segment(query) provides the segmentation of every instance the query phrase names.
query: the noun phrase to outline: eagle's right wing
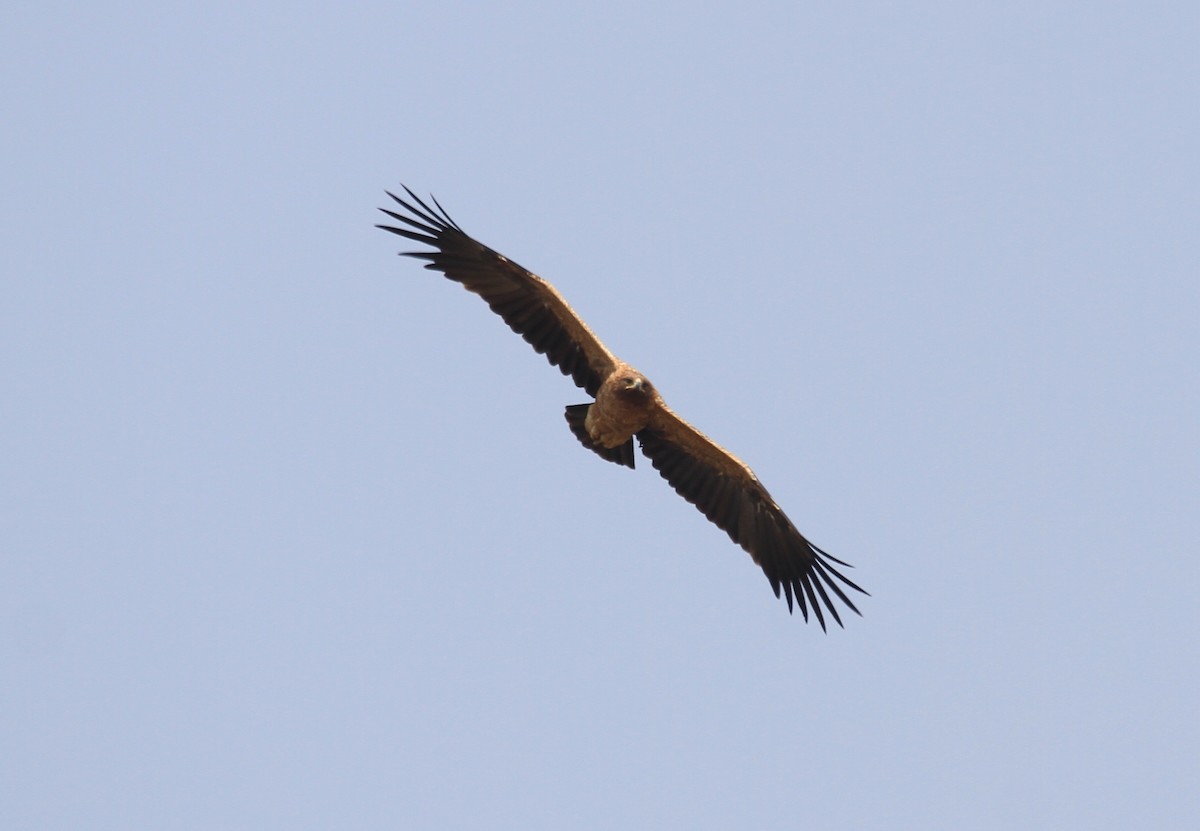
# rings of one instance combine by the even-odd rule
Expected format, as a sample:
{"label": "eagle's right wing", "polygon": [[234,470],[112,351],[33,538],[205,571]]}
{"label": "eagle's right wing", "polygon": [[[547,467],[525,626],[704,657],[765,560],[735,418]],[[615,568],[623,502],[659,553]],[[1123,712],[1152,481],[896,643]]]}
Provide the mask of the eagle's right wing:
{"label": "eagle's right wing", "polygon": [[377,227],[432,247],[434,251],[404,252],[408,256],[428,261],[426,268],[436,270],[483,298],[504,321],[580,387],[594,397],[601,384],[619,362],[571,308],[550,283],[467,235],[434,199],[432,208],[405,186],[412,203],[388,193],[408,214],[379,209],[408,228],[384,225]]}

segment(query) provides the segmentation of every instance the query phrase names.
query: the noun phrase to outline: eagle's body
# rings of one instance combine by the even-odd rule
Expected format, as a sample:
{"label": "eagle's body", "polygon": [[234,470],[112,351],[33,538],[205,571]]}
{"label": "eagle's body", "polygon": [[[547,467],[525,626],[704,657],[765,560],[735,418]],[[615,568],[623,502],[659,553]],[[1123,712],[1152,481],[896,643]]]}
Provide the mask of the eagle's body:
{"label": "eagle's body", "polygon": [[627,365],[619,365],[602,383],[594,401],[589,407],[584,424],[589,437],[598,445],[610,449],[618,447],[632,440],[633,436],[647,426],[662,400],[651,384],[635,370]]}
{"label": "eagle's body", "polygon": [[595,399],[591,402],[566,407],[567,424],[582,444],[607,460],[634,468],[634,437],[652,464],[675,490],[749,553],[767,576],[777,597],[783,591],[791,611],[794,600],[807,620],[810,606],[824,629],[824,607],[840,626],[841,620],[829,592],[858,613],[842,586],[865,593],[832,564],[847,565],[816,547],[801,535],[747,465],[684,421],[668,408],[653,384],[632,367],[614,356],[549,283],[465,234],[436,203],[431,207],[406,188],[413,204],[388,193],[408,214],[383,209],[385,214],[409,227],[378,226],[388,231],[430,246],[435,250],[409,253],[481,297],[508,325]]}

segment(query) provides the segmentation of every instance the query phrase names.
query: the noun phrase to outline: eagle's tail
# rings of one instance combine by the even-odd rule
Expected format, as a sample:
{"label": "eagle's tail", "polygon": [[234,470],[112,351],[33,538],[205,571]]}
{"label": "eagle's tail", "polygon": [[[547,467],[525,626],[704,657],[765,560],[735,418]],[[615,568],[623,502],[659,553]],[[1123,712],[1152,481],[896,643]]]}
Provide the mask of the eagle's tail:
{"label": "eagle's tail", "polygon": [[585,423],[590,404],[578,404],[565,407],[565,417],[572,432],[584,446],[607,460],[634,469],[634,444],[632,436],[626,443],[613,448],[606,448],[596,444],[591,438],[586,430]]}

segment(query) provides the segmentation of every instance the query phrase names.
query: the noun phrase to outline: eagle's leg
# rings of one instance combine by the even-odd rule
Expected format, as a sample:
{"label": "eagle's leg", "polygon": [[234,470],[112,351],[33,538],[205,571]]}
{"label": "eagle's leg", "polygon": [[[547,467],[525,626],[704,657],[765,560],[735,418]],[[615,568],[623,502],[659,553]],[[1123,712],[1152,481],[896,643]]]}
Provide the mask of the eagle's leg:
{"label": "eagle's leg", "polygon": [[568,405],[565,409],[566,420],[572,432],[584,446],[593,451],[606,460],[631,468],[635,468],[634,457],[634,443],[632,437],[626,442],[613,448],[606,448],[595,443],[588,433],[585,424],[587,414],[591,404]]}

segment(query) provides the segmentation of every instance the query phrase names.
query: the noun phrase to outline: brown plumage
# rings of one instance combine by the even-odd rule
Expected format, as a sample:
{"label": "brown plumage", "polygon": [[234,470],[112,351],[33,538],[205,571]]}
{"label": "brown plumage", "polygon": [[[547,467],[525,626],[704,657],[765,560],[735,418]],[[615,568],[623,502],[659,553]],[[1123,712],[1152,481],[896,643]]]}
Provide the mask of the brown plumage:
{"label": "brown plumage", "polygon": [[451,219],[435,199],[432,207],[406,187],[410,202],[388,193],[407,213],[380,209],[402,225],[377,227],[432,247],[432,251],[404,252],[480,296],[512,329],[596,400],[566,407],[567,425],[582,444],[607,460],[634,468],[633,438],[667,482],[751,555],[765,573],[777,597],[783,592],[790,612],[796,604],[807,621],[810,607],[824,630],[826,610],[842,626],[834,596],[855,613],[859,612],[842,587],[867,593],[835,568],[848,565],[809,542],[794,526],[748,466],[673,413],[651,383],[636,370],[613,355],[548,282],[470,237]]}

